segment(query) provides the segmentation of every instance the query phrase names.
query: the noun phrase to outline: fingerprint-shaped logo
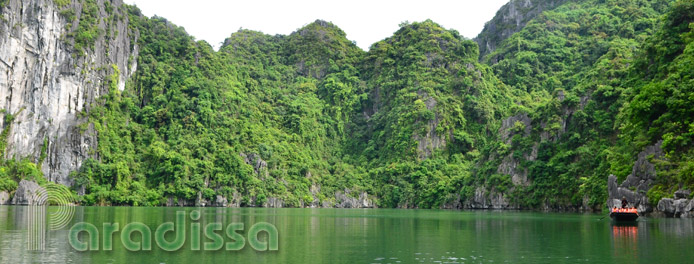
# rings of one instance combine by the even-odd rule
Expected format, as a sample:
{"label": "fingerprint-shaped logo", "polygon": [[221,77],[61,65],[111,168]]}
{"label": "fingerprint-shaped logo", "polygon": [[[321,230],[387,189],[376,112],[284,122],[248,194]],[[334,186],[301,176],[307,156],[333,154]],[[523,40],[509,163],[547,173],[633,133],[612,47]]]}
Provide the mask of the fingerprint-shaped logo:
{"label": "fingerprint-shaped logo", "polygon": [[[50,184],[42,188],[38,188],[31,198],[33,202],[30,206],[28,217],[28,250],[45,250],[46,228],[50,230],[59,230],[66,227],[71,221],[74,215],[75,209],[75,201],[73,195],[68,189],[61,185],[55,184]],[[47,210],[50,213],[46,214]],[[48,218],[48,224],[46,221]]]}

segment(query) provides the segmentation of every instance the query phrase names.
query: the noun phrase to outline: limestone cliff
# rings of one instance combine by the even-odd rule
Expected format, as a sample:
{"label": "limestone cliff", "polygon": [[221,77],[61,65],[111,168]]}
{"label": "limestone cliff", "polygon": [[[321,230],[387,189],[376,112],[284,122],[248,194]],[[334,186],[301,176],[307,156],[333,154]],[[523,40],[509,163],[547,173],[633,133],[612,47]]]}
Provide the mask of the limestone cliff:
{"label": "limestone cliff", "polygon": [[566,2],[566,0],[512,0],[498,10],[494,18],[485,25],[482,31],[474,40],[479,44],[480,50],[480,58],[484,58],[488,54],[492,53],[501,42],[520,30],[532,19],[544,11],[553,9]]}
{"label": "limestone cliff", "polygon": [[0,10],[0,109],[16,118],[10,125],[0,118],[0,127],[10,126],[4,158],[28,158],[37,163],[49,181],[70,185],[69,173],[79,168],[83,160],[93,155],[97,142],[96,133],[92,127],[79,125],[86,122],[86,116],[79,114],[89,109],[99,96],[108,92],[108,77],[117,74],[118,88],[122,90],[126,81],[136,69],[135,60],[138,48],[136,43],[137,33],[128,28],[128,16],[121,0],[63,1],[59,4],[51,0],[8,0]]}

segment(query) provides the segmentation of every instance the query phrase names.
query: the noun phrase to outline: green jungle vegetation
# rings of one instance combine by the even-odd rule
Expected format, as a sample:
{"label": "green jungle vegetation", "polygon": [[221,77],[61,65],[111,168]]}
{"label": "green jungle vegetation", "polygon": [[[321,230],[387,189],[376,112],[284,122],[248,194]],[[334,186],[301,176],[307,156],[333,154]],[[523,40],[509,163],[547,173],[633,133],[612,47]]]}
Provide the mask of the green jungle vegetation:
{"label": "green jungle vegetation", "polygon": [[[217,52],[205,41],[199,41],[162,17],[145,18],[135,6],[123,6],[131,28],[139,32],[138,70],[122,92],[118,90],[118,69],[105,83],[109,92],[83,114],[98,133],[98,150],[71,176],[81,204],[155,206],[166,204],[168,198],[214,201],[218,195],[237,200],[241,206],[262,206],[272,198],[284,200],[284,206],[297,207],[336,201],[336,192],[355,197],[367,192],[379,207],[422,208],[459,207],[474,198],[476,192],[503,194],[511,204],[523,208],[601,208],[607,199],[606,178],[613,173],[622,181],[630,173],[637,153],[661,140],[667,158],[654,161],[659,169],[655,186],[647,193],[653,203],[681,188],[694,189],[694,13],[694,0],[573,0],[537,15],[510,37],[499,41],[497,49],[480,59],[478,44],[429,20],[402,24],[397,32],[364,51],[347,39],[345,32],[329,22],[317,20],[284,37],[244,29],[232,34]],[[32,179],[46,184],[37,165],[27,158],[0,162],[0,190],[14,191],[19,179]],[[96,1],[85,0],[82,18],[69,36],[79,56],[92,45],[96,35],[103,34],[94,26]],[[509,160],[528,176],[519,181],[498,168]],[[3,152],[13,113],[3,113],[6,120],[0,143]],[[528,122],[517,121],[502,129],[503,121],[510,117],[527,117]]]}

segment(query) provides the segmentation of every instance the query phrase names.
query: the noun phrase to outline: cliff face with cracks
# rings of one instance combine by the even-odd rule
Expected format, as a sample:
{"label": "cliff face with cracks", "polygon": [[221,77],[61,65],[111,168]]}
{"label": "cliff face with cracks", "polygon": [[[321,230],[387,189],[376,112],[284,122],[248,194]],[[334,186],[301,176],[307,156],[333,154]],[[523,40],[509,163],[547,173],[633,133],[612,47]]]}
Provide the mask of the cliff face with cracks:
{"label": "cliff face with cracks", "polygon": [[[578,98],[578,103],[574,106],[562,106],[556,109],[557,119],[552,120],[559,125],[552,130],[548,121],[539,117],[532,118],[528,113],[516,114],[501,121],[501,126],[498,131],[499,140],[511,148],[508,153],[500,156],[494,152],[489,159],[500,161],[496,167],[497,174],[508,176],[511,187],[504,191],[500,191],[494,186],[482,186],[476,188],[473,195],[463,204],[463,208],[480,209],[521,209],[526,207],[518,203],[518,198],[513,198],[513,193],[524,188],[531,188],[533,184],[533,176],[527,165],[537,161],[540,154],[540,145],[544,143],[557,144],[561,139],[563,134],[567,133],[569,124],[573,116],[576,112],[584,109],[590,99],[588,95]],[[573,206],[569,204],[557,205],[551,205],[547,203],[540,204],[536,209],[540,209],[548,211],[600,210],[589,205],[587,201],[590,197],[584,197],[584,203],[579,206]],[[519,139],[529,139],[529,143],[526,147],[515,146],[514,139],[517,135]],[[556,102],[562,103],[566,98],[564,92],[560,91],[556,95]]]}
{"label": "cliff face with cracks", "polygon": [[[0,127],[10,126],[4,158],[27,158],[38,164],[47,180],[71,186],[70,172],[78,169],[84,159],[93,155],[97,142],[97,132],[90,126],[79,127],[88,120],[80,113],[89,109],[99,96],[108,92],[108,78],[117,73],[118,87],[121,91],[136,68],[137,45],[136,40],[138,34],[128,28],[128,17],[121,0],[72,1],[60,7],[53,0],[9,0],[0,9],[2,16],[0,23],[0,109],[14,116],[14,120],[10,123],[0,118]],[[90,35],[90,41],[77,51],[76,38],[86,26],[96,30],[98,35]],[[95,22],[86,21],[90,12],[96,12]]]}
{"label": "cliff face with cracks", "polygon": [[550,10],[566,2],[566,0],[512,0],[498,10],[494,18],[485,24],[483,30],[474,40],[479,44],[480,50],[480,58],[483,58],[494,51],[498,45],[513,34],[519,31],[531,20],[546,10]]}

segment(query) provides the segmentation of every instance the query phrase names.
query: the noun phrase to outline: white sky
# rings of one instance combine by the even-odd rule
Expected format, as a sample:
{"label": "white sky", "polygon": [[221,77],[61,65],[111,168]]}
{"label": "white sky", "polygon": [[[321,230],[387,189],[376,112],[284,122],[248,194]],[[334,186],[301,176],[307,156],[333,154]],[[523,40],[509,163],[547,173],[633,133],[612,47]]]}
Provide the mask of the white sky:
{"label": "white sky", "polygon": [[473,38],[482,30],[484,23],[492,19],[498,9],[510,0],[404,0],[396,1],[374,0],[354,0],[338,2],[331,2],[327,0],[293,0],[289,1],[253,0],[123,0],[129,4],[136,4],[146,16],[158,15],[165,18],[177,25],[185,28],[188,33],[199,39],[205,40],[216,48],[229,36],[241,28],[255,30],[272,35],[278,34],[287,35],[307,24],[319,19],[331,22],[341,28],[347,34],[347,38],[356,42],[362,49],[367,50],[371,44],[391,36],[398,28],[398,24],[404,21],[414,22],[430,19],[448,29],[454,28],[467,38]]}

